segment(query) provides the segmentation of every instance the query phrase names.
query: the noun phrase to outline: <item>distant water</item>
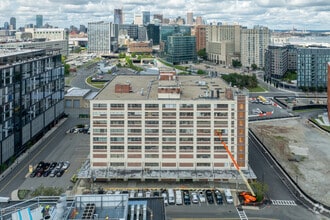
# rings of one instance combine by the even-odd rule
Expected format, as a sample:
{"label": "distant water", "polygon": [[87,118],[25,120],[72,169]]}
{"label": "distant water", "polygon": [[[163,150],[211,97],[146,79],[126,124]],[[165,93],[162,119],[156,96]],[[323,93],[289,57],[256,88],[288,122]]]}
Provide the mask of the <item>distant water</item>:
{"label": "distant water", "polygon": [[330,36],[308,36],[302,37],[294,36],[289,38],[289,43],[291,44],[306,45],[314,45],[325,46],[330,47]]}

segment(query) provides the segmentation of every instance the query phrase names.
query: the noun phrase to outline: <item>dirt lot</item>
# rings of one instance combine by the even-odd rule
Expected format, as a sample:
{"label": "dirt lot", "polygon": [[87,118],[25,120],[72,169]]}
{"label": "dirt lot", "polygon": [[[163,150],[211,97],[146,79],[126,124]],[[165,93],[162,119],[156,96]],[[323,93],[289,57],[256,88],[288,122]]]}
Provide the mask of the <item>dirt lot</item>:
{"label": "dirt lot", "polygon": [[298,185],[309,195],[319,201],[329,206],[330,206],[330,135],[316,128],[305,119],[287,119],[285,120],[250,124],[250,128],[256,133],[259,138],[278,160],[291,176],[294,179],[298,179]]}

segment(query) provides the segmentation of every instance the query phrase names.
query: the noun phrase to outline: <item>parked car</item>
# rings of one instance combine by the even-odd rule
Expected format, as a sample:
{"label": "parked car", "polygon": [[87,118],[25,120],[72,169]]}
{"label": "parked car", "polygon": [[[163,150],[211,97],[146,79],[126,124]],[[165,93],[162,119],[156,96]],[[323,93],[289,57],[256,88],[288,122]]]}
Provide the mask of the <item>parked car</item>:
{"label": "parked car", "polygon": [[40,161],[37,166],[36,169],[38,170],[44,167],[44,163],[45,165],[44,161]]}
{"label": "parked car", "polygon": [[168,193],[164,192],[163,191],[162,196],[164,200],[164,204],[167,206],[168,205],[168,201],[167,194]]}
{"label": "parked car", "polygon": [[69,168],[70,164],[70,162],[68,161],[67,161],[63,162],[62,170],[63,169],[65,170]]}
{"label": "parked car", "polygon": [[206,198],[209,204],[213,204],[214,203],[213,194],[211,190],[206,190],[205,195],[206,193]]}
{"label": "parked car", "polygon": [[50,176],[48,175],[50,174],[52,170],[51,169],[47,169],[43,174],[44,177]]}
{"label": "parked car", "polygon": [[64,162],[60,161],[62,162],[58,162],[56,166],[56,169],[60,170],[61,169],[62,169]]}
{"label": "parked car", "polygon": [[64,174],[65,170],[62,169],[58,171],[56,175],[58,177],[60,177]]}
{"label": "parked car", "polygon": [[192,203],[197,204],[199,203],[199,200],[196,192],[192,192],[191,195],[192,199]]}
{"label": "parked car", "polygon": [[205,203],[206,201],[205,195],[204,194],[202,190],[201,190],[199,191],[198,192],[198,196],[201,203]]}
{"label": "parked car", "polygon": [[215,199],[217,204],[223,204],[223,197],[220,191],[218,190],[216,190],[215,193]]}
{"label": "parked car", "polygon": [[51,177],[55,177],[56,175],[59,171],[59,170],[55,168],[55,169],[52,170],[49,176]]}
{"label": "parked car", "polygon": [[159,191],[154,191],[153,193],[153,197],[159,197],[160,196]]}
{"label": "parked car", "polygon": [[150,198],[151,196],[151,192],[150,191],[146,191],[145,195],[147,197],[145,198]]}
{"label": "parked car", "polygon": [[57,162],[52,162],[50,165],[49,169],[51,170],[55,169],[56,165],[57,167]]}
{"label": "parked car", "polygon": [[44,171],[43,167],[42,169],[41,167],[39,170],[38,168],[36,175],[37,177],[41,177],[43,175]]}
{"label": "parked car", "polygon": [[188,190],[184,190],[183,193],[183,200],[185,205],[190,205],[191,203],[191,199],[189,193],[189,191]]}
{"label": "parked car", "polygon": [[37,173],[37,172],[36,168],[35,171],[34,169],[30,175],[31,178],[35,177]]}

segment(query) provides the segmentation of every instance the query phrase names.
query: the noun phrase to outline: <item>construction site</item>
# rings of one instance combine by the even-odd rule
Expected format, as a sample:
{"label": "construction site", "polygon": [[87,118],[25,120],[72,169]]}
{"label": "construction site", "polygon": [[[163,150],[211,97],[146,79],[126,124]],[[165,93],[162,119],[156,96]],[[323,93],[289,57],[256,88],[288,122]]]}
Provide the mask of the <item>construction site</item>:
{"label": "construction site", "polygon": [[296,119],[289,119],[266,122],[250,123],[249,127],[258,137],[261,142],[265,145],[286,171],[304,192],[316,200],[328,206],[330,205],[330,169],[329,171],[330,163],[330,134],[323,131],[318,128],[309,121],[308,118],[300,118]]}

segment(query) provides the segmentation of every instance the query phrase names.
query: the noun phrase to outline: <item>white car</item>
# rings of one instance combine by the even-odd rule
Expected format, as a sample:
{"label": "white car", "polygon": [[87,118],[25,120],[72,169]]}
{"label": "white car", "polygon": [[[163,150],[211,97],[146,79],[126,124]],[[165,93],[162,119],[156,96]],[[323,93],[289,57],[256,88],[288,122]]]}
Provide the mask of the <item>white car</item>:
{"label": "white car", "polygon": [[203,191],[199,191],[198,194],[199,199],[201,203],[205,203],[206,201],[205,195],[204,195]]}
{"label": "white car", "polygon": [[70,162],[68,161],[67,161],[63,162],[62,170],[63,169],[65,170],[69,168],[70,164]]}
{"label": "white car", "polygon": [[151,196],[151,192],[149,191],[148,190],[145,194],[146,198],[150,198]]}
{"label": "white car", "polygon": [[192,203],[197,204],[199,203],[198,197],[196,192],[193,192],[191,193]]}
{"label": "white car", "polygon": [[167,207],[168,203],[167,195],[164,191],[164,193],[162,193],[162,197],[164,198],[164,203]]}

